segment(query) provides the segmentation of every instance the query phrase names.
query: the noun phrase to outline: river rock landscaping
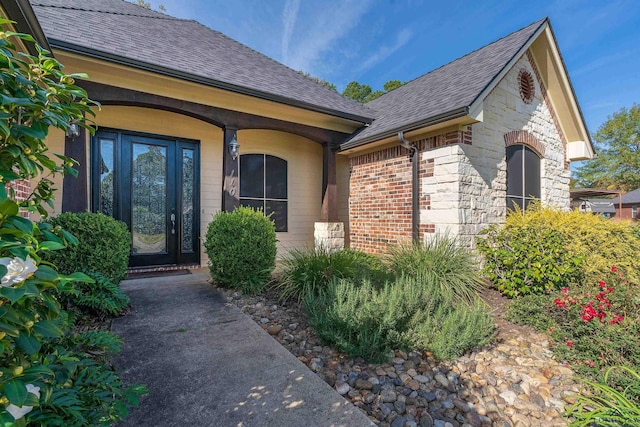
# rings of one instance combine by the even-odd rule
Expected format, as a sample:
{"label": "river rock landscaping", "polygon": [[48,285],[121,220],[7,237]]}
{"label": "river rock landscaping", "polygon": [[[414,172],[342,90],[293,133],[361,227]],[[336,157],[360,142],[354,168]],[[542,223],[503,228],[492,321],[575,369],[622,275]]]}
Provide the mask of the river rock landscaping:
{"label": "river rock landscaping", "polygon": [[403,427],[534,426],[563,426],[567,424],[562,415],[565,404],[573,403],[580,388],[571,369],[555,361],[552,357],[547,336],[529,328],[515,326],[502,319],[501,298],[495,291],[488,291],[483,295],[494,309],[497,334],[492,345],[470,352],[452,362],[439,362],[427,352],[405,352],[396,350],[392,359],[388,363],[370,364],[359,358],[349,358],[322,344],[306,321],[301,304],[295,302],[279,303],[277,293],[268,292],[252,297],[231,290],[220,288],[229,301],[254,319],[258,324],[337,391],[366,413],[372,421],[381,426]]}

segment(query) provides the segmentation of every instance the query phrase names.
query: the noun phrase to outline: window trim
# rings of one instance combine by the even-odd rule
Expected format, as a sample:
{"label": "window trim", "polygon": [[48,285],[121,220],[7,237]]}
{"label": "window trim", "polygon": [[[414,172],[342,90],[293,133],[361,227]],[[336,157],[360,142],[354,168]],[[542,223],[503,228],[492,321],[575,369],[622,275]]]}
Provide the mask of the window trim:
{"label": "window trim", "polygon": [[[286,215],[284,228],[278,229],[277,226],[275,231],[279,233],[288,232],[289,216],[289,161],[283,158],[272,154],[255,152],[250,152],[241,154],[240,157],[250,155],[257,155],[262,156],[263,166],[263,182],[262,197],[243,197],[240,191],[242,179],[242,175],[241,160],[238,161],[238,177],[239,181],[238,200],[242,206],[242,200],[259,201],[263,203],[263,213],[266,213],[266,206],[267,202],[282,202],[286,203]],[[286,168],[286,198],[279,198],[267,197],[267,156],[283,161]]]}
{"label": "window trim", "polygon": [[[506,172],[506,189],[505,189],[507,205],[507,209],[509,209],[508,204],[510,199],[514,199],[514,204],[518,201],[518,205],[523,211],[526,210],[526,202],[529,201],[540,200],[542,192],[542,158],[535,149],[524,143],[517,143],[509,145],[505,149],[505,163],[509,157],[509,151],[516,149],[522,150],[523,155],[521,155],[522,163],[519,171],[521,174],[521,181],[522,183],[521,194],[509,194],[508,191],[509,169],[507,163]],[[539,191],[537,196],[527,196],[526,177],[526,156],[523,154],[528,150],[535,154],[538,160],[538,172],[540,181],[539,184]]]}

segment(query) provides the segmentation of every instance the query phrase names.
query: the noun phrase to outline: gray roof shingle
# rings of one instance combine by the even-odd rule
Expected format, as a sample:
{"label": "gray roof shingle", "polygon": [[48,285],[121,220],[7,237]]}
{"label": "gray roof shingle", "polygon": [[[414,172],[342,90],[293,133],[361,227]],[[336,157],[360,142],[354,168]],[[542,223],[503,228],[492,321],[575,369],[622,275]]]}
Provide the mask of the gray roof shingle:
{"label": "gray roof shingle", "polygon": [[[621,196],[622,200],[622,204],[640,204],[640,188],[635,190],[634,190],[627,193]],[[617,197],[612,200],[613,203],[617,205],[619,202],[619,197]]]}
{"label": "gray roof shingle", "polygon": [[262,54],[234,40],[195,21],[179,19],[132,4],[123,0],[31,0],[32,5],[45,33],[53,47],[86,50],[105,54],[186,74],[206,83],[272,100],[363,122],[370,122],[374,113],[363,105],[341,95]]}
{"label": "gray roof shingle", "polygon": [[364,129],[342,145],[343,149],[360,145],[378,138],[389,136],[435,118],[469,107],[480,94],[547,20],[542,19],[492,43],[432,71],[366,104],[366,106],[376,111],[376,120],[368,127]]}

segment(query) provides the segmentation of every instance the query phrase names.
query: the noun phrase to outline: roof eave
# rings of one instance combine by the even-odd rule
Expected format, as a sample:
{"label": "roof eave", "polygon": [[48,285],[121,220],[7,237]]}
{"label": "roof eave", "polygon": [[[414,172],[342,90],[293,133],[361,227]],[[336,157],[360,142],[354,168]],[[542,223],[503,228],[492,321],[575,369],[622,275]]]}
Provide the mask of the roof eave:
{"label": "roof eave", "polygon": [[[15,21],[15,27],[18,32],[24,33],[32,35],[38,44],[46,50],[51,51],[51,48],[32,7],[28,0],[0,0],[0,4],[7,13],[11,19]],[[26,47],[31,55],[39,55],[33,44],[28,43]]]}
{"label": "roof eave", "polygon": [[319,106],[298,100],[292,99],[221,81],[196,75],[141,61],[128,58],[122,56],[104,52],[55,39],[49,39],[49,42],[52,47],[60,50],[135,68],[140,70],[152,72],[158,74],[229,91],[287,105],[365,124],[370,124],[374,118]]}
{"label": "roof eave", "polygon": [[340,145],[340,152],[358,147],[380,140],[397,135],[399,131],[408,132],[449,121],[454,119],[466,116],[469,114],[469,107],[465,106],[434,116],[422,120],[396,127],[390,130],[389,130],[369,136],[360,140],[351,140]]}

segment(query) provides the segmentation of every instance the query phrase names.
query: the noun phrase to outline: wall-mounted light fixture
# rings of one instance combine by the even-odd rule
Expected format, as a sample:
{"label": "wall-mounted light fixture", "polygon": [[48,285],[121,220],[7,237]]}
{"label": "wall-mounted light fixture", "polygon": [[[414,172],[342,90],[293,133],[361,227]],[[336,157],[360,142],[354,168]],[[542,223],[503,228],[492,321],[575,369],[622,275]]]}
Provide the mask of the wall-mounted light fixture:
{"label": "wall-mounted light fixture", "polygon": [[228,147],[229,153],[231,157],[234,161],[237,159],[239,152],[239,144],[237,140],[235,135],[234,135],[231,140],[228,144]]}
{"label": "wall-mounted light fixture", "polygon": [[71,137],[75,137],[79,136],[79,129],[77,124],[75,123],[70,123],[70,124],[67,130],[67,136]]}

